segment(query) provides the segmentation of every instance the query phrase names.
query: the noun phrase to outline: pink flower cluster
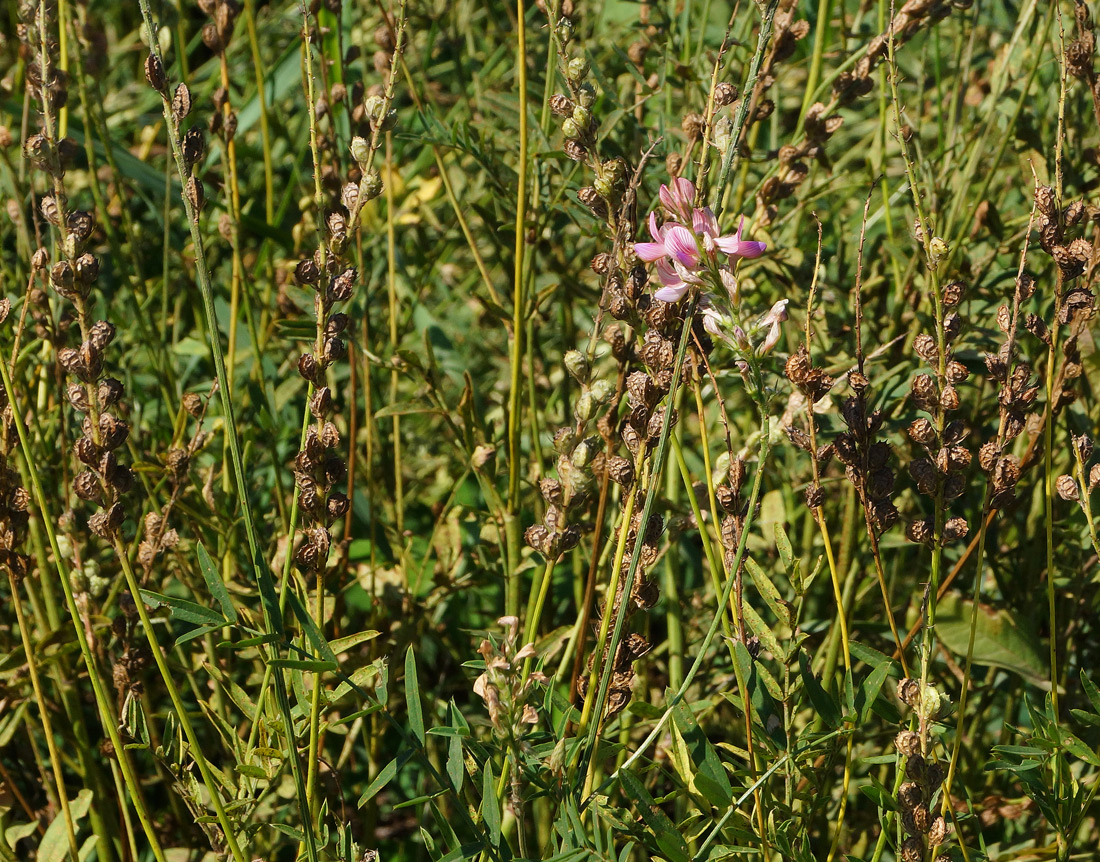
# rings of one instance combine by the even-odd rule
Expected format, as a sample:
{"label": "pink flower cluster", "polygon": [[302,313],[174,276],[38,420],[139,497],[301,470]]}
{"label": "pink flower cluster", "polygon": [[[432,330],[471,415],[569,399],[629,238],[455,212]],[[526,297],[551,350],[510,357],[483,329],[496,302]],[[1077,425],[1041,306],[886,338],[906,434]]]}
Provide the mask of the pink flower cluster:
{"label": "pink flower cluster", "polygon": [[766,243],[742,239],[743,218],[735,234],[720,235],[714,212],[709,208],[693,207],[696,191],[693,183],[684,178],[676,178],[670,186],[662,184],[659,191],[660,200],[670,220],[658,227],[656,212],[650,213],[649,228],[654,242],[639,242],[634,244],[636,254],[642,260],[655,263],[663,287],[653,294],[656,299],[667,302],[680,301],[692,285],[701,284],[700,271],[714,266],[719,252],[728,255],[730,262],[759,257],[766,250]]}

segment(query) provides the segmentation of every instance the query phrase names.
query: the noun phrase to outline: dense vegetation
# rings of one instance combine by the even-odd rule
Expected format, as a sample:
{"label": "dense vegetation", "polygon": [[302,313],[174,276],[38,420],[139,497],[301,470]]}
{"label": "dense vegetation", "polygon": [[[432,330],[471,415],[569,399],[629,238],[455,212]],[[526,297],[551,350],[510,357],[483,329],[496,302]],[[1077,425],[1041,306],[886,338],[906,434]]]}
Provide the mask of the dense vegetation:
{"label": "dense vegetation", "polygon": [[853,0],[718,2],[399,0],[360,2],[14,0],[0,7],[0,571],[0,860],[117,862],[451,860],[1011,860],[1100,858],[1100,574],[1096,282],[1100,274],[1100,98],[1090,6],[1078,0]]}

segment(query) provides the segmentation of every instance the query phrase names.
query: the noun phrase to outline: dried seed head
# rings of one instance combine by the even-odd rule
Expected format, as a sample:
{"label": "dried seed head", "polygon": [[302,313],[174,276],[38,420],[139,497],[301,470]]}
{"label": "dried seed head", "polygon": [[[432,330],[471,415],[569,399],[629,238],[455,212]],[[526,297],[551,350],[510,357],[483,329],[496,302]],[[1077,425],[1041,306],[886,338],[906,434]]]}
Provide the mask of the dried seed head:
{"label": "dried seed head", "polygon": [[116,331],[114,325],[107,321],[99,321],[92,326],[89,334],[90,340],[97,350],[103,350],[113,341]]}
{"label": "dried seed head", "polygon": [[943,529],[943,539],[944,543],[957,540],[965,537],[968,532],[968,525],[965,519],[961,517],[949,518],[944,524]]}
{"label": "dried seed head", "polygon": [[965,289],[964,282],[956,281],[950,283],[943,288],[943,303],[945,307],[951,308],[956,306],[961,302]]}
{"label": "dried seed head", "polygon": [[924,418],[919,418],[912,423],[907,430],[908,434],[913,441],[926,446],[932,444],[936,438],[936,432],[934,427],[928,419]]}
{"label": "dried seed head", "polygon": [[930,335],[923,333],[915,337],[913,345],[915,350],[920,357],[928,362],[933,362],[937,359],[938,351],[936,340]]}
{"label": "dried seed head", "polygon": [[903,862],[923,862],[924,858],[924,847],[923,840],[919,837],[911,836],[902,843],[900,850],[899,859]]}
{"label": "dried seed head", "polygon": [[1068,501],[1077,501],[1079,498],[1079,488],[1075,479],[1066,473],[1058,477],[1055,484],[1057,492],[1062,499]]}
{"label": "dried seed head", "polygon": [[329,291],[329,296],[332,301],[342,302],[348,300],[352,295],[357,277],[357,270],[353,267],[348,267],[332,280]]}
{"label": "dried seed head", "polygon": [[[920,519],[909,523],[906,528],[906,538],[910,541],[919,544],[931,545],[934,535],[932,523],[929,519]],[[899,697],[901,697],[901,688],[899,685]]]}
{"label": "dried seed head", "polygon": [[719,82],[714,89],[714,102],[717,107],[724,107],[733,103],[738,98],[738,88],[727,82]]}
{"label": "dried seed head", "polygon": [[[902,784],[898,792],[898,800],[903,809],[911,810],[923,804],[923,792],[918,784],[910,781]],[[912,682],[912,680],[907,680],[907,682]]]}
{"label": "dried seed head", "polygon": [[176,88],[172,101],[172,110],[177,122],[179,122],[186,118],[190,112],[192,105],[192,100],[190,91],[185,83],[180,83]]}
{"label": "dried seed head", "polygon": [[919,734],[906,730],[898,733],[895,738],[895,746],[899,753],[909,757],[919,753],[921,749],[921,742]]}
{"label": "dried seed head", "polygon": [[897,691],[899,699],[908,706],[915,707],[920,703],[920,683],[917,679],[905,678],[899,682]]}

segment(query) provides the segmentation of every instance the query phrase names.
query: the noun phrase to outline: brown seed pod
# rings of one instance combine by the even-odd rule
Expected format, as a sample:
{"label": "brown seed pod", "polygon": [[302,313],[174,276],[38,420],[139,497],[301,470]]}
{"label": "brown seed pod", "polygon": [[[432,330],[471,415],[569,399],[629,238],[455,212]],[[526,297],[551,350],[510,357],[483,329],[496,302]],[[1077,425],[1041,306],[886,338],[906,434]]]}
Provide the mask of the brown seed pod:
{"label": "brown seed pod", "polygon": [[1066,473],[1058,477],[1055,484],[1057,492],[1062,499],[1068,501],[1075,501],[1079,499],[1079,488],[1075,479]]}
{"label": "brown seed pod", "polygon": [[911,707],[916,707],[920,701],[920,684],[918,680],[907,678],[899,681],[897,692],[899,698],[902,702]]}
{"label": "brown seed pod", "polygon": [[911,757],[919,753],[921,749],[921,742],[919,734],[905,730],[898,733],[895,738],[895,746],[900,753],[907,757]]}
{"label": "brown seed pod", "polygon": [[145,63],[145,74],[147,82],[153,89],[162,94],[166,93],[167,87],[167,80],[162,62],[156,55],[150,53],[147,57]]}

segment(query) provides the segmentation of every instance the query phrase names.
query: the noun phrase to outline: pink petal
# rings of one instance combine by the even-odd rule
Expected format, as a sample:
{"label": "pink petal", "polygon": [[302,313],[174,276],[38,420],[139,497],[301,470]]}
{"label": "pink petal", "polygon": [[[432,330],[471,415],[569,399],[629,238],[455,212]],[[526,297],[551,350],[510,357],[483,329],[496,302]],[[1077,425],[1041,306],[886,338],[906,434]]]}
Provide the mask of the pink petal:
{"label": "pink petal", "polygon": [[674,225],[664,234],[664,246],[667,253],[675,258],[686,267],[692,268],[698,265],[700,259],[698,247],[694,234],[686,228],[680,225]]}
{"label": "pink petal", "polygon": [[660,242],[664,241],[662,235],[657,226],[656,211],[650,213],[648,222],[651,235],[655,241]]}
{"label": "pink petal", "polygon": [[694,229],[697,234],[706,236],[717,237],[719,232],[716,218],[712,210],[709,208],[694,209],[692,215],[692,221]]}
{"label": "pink petal", "polygon": [[676,195],[686,208],[690,208],[694,201],[696,193],[695,187],[691,181],[682,177],[678,177],[673,182]]}
{"label": "pink petal", "polygon": [[657,261],[666,257],[667,253],[664,244],[660,242],[639,242],[634,244],[635,254],[642,260],[648,262]]}
{"label": "pink petal", "polygon": [[657,270],[658,276],[664,286],[669,287],[680,286],[684,284],[683,280],[679,277],[671,263],[666,259],[657,260]]}
{"label": "pink petal", "polygon": [[738,235],[727,235],[714,238],[714,244],[722,251],[737,259],[756,258],[762,255],[767,247],[765,243],[757,241],[740,240]]}
{"label": "pink petal", "polygon": [[678,287],[665,287],[658,290],[653,294],[654,298],[660,301],[671,303],[677,302],[684,297],[688,290],[688,286],[682,284]]}
{"label": "pink petal", "polygon": [[690,181],[684,178],[676,178],[670,186],[662,184],[659,190],[659,196],[662,204],[667,211],[686,223],[689,219],[695,195],[695,187]]}

